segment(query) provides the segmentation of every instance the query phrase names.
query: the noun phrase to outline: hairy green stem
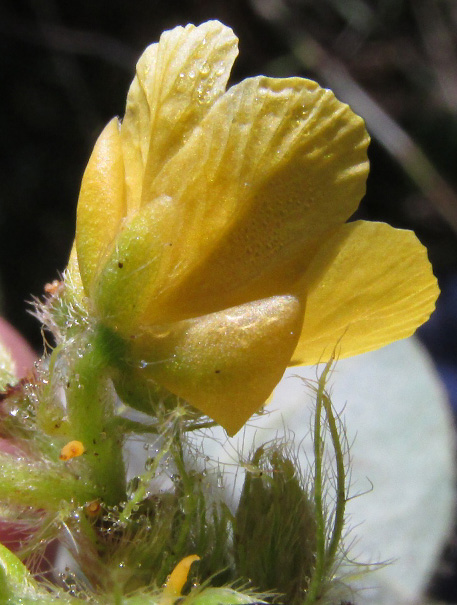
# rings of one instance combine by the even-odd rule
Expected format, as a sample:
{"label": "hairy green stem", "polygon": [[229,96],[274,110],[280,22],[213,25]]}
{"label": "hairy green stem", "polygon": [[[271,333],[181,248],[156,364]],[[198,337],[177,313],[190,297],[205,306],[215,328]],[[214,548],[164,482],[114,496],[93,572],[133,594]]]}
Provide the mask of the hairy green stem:
{"label": "hairy green stem", "polygon": [[184,545],[189,533],[192,520],[194,516],[196,505],[192,482],[190,479],[185,466],[179,422],[177,422],[173,432],[174,436],[171,449],[174,462],[182,484],[185,496],[184,503],[185,508],[184,512],[185,514],[184,521],[179,532],[176,543],[176,549],[179,553]]}
{"label": "hairy green stem", "polygon": [[1,472],[0,477],[0,500],[4,502],[10,502],[20,505],[49,510],[60,510],[62,501],[71,499],[78,504],[97,498],[97,490],[95,485],[88,481],[76,477],[62,469],[20,460],[14,459],[10,456],[0,456],[0,463]]}
{"label": "hairy green stem", "polygon": [[122,433],[110,424],[115,412],[115,395],[109,379],[110,354],[117,343],[112,343],[104,330],[99,329],[79,353],[71,366],[71,372],[67,385],[67,412],[72,439],[81,441],[85,447],[84,462],[90,479],[97,488],[99,498],[107,505],[114,505],[125,499],[125,473],[122,455]]}
{"label": "hairy green stem", "polygon": [[[326,366],[318,382],[314,428],[314,452],[315,460],[314,483],[314,498],[316,522],[316,558],[314,572],[306,596],[304,605],[312,605],[319,597],[325,580],[331,573],[340,542],[344,525],[344,519],[346,500],[346,476],[343,453],[337,424],[330,399],[325,392],[326,383],[332,367],[333,359]],[[329,538],[325,515],[325,508],[323,494],[324,485],[323,474],[324,442],[322,434],[322,414],[324,410],[329,429],[336,462],[336,477],[337,483],[336,508],[333,520],[333,525]]]}
{"label": "hairy green stem", "polygon": [[327,549],[327,567],[329,568],[333,565],[341,539],[344,523],[345,508],[347,500],[346,495],[346,478],[344,458],[337,425],[329,397],[323,393],[323,402],[325,409],[336,460],[336,477],[337,483],[336,487],[337,495],[333,530],[329,545]]}
{"label": "hairy green stem", "polygon": [[138,487],[127,502],[124,508],[120,514],[120,523],[127,523],[135,509],[141,502],[146,497],[149,484],[156,475],[162,460],[169,451],[171,443],[171,440],[166,440],[165,442],[149,467],[140,477],[140,483]]}
{"label": "hairy green stem", "polygon": [[323,481],[322,472],[323,461],[324,445],[321,432],[321,419],[323,403],[323,397],[326,378],[330,370],[330,364],[328,364],[320,378],[317,392],[314,425],[314,463],[315,467],[314,474],[314,497],[316,524],[316,553],[315,566],[311,581],[306,596],[305,605],[314,603],[318,595],[325,575],[326,551],[326,527],[324,514],[323,495]]}

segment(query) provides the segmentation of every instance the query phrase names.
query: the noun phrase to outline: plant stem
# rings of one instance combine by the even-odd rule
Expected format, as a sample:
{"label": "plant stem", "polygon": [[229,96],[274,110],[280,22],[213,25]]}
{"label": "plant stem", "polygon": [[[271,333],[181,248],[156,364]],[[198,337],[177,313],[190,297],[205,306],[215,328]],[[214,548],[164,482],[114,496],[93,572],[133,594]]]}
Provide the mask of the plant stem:
{"label": "plant stem", "polygon": [[[325,391],[326,382],[333,363],[333,358],[326,366],[319,379],[316,400],[316,406],[314,428],[314,451],[315,461],[314,484],[314,498],[316,522],[316,559],[314,572],[306,596],[305,605],[312,605],[319,597],[325,580],[331,573],[340,542],[344,525],[344,518],[346,502],[346,476],[343,453],[337,424],[330,399]],[[326,525],[325,514],[325,508],[323,500],[323,474],[324,440],[322,436],[322,426],[321,421],[322,411],[324,411],[329,428],[336,461],[336,508],[333,520],[333,526],[329,538]]]}
{"label": "plant stem", "polygon": [[139,487],[136,490],[132,495],[121,512],[119,518],[121,523],[127,523],[136,507],[137,507],[146,496],[150,483],[156,475],[162,460],[168,453],[171,445],[171,440],[167,440],[163,445],[146,472],[141,475]]}
{"label": "plant stem", "polygon": [[336,468],[337,490],[336,507],[332,534],[326,555],[327,559],[327,567],[328,569],[333,565],[343,531],[345,510],[347,500],[346,495],[346,477],[343,453],[338,430],[330,399],[323,393],[323,402],[325,409],[336,460]]}
{"label": "plant stem", "polygon": [[50,510],[60,510],[63,501],[70,498],[78,505],[96,498],[97,494],[96,488],[88,481],[79,479],[62,469],[48,465],[34,464],[30,462],[15,459],[10,456],[0,456],[0,501],[9,502],[19,505]]}
{"label": "plant stem", "polygon": [[306,596],[305,605],[313,604],[317,598],[325,575],[326,551],[326,530],[324,514],[323,497],[323,484],[322,473],[324,446],[321,431],[321,419],[325,382],[331,366],[328,364],[321,375],[317,392],[314,428],[314,463],[315,467],[314,476],[314,499],[316,523],[316,558],[314,571]]}
{"label": "plant stem", "polygon": [[116,425],[110,424],[115,412],[115,395],[110,382],[108,367],[110,359],[107,354],[111,343],[107,341],[105,330],[97,330],[82,350],[78,352],[75,360],[70,366],[70,374],[67,386],[67,413],[72,433],[71,438],[82,442],[85,448],[84,461],[90,480],[96,487],[100,499],[107,505],[115,505],[125,499],[125,473],[122,455],[122,432],[114,430]]}

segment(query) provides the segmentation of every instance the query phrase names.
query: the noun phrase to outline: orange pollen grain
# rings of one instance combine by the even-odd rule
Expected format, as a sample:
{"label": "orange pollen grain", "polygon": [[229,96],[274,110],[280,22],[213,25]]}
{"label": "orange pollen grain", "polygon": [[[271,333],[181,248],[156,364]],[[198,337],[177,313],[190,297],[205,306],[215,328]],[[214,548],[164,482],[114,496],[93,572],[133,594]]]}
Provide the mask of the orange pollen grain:
{"label": "orange pollen grain", "polygon": [[69,442],[62,448],[59,456],[60,460],[67,460],[72,458],[77,457],[83,454],[85,450],[84,446],[81,441],[74,440]]}
{"label": "orange pollen grain", "polygon": [[50,283],[46,283],[44,287],[44,290],[46,294],[53,296],[58,293],[60,292],[63,287],[63,281],[55,280],[54,280]]}

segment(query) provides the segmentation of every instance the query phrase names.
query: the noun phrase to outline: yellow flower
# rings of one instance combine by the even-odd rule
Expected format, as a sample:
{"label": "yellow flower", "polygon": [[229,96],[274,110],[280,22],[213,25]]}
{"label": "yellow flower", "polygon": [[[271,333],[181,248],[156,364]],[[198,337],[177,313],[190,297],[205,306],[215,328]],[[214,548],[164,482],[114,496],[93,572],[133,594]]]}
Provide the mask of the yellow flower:
{"label": "yellow flower", "polygon": [[141,57],[128,96],[124,120],[113,119],[99,136],[83,178],[77,213],[76,248],[70,262],[70,274],[79,279],[98,319],[119,333],[129,344],[132,357],[140,361],[137,374],[159,383],[223,425],[233,435],[266,400],[289,364],[313,364],[328,359],[337,344],[340,358],[368,351],[409,335],[430,316],[438,291],[425,251],[413,233],[382,224],[359,221],[345,224],[363,197],[368,167],[366,152],[369,140],[362,119],[315,82],[299,78],[278,79],[255,76],[224,91],[237,50],[237,39],[230,29],[213,20],[197,27],[190,25],[166,32]]}

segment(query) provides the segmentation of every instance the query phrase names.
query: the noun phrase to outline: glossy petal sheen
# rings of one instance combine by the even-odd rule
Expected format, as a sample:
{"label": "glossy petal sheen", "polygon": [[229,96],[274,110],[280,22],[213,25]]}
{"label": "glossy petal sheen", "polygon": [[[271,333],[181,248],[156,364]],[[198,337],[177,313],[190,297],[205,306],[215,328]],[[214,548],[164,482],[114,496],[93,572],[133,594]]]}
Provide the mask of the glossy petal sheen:
{"label": "glossy petal sheen", "polygon": [[178,322],[164,329],[159,328],[134,342],[135,356],[143,360],[144,369],[139,371],[155,380],[218,422],[231,434],[237,432],[255,411],[261,407],[281,378],[296,345],[302,322],[302,309],[298,300],[290,295],[257,301],[192,320]]}
{"label": "glossy petal sheen", "polygon": [[434,309],[439,290],[424,248],[412,232],[393,228],[383,223],[359,221],[342,226],[319,250],[303,279],[303,284],[307,291],[305,316],[302,333],[292,361],[292,365],[308,365],[327,360],[334,352],[337,357],[344,358],[379,348],[389,343],[409,336],[423,323],[427,320]]}
{"label": "glossy petal sheen", "polygon": [[[216,102],[178,154],[166,164],[151,186],[151,198],[166,194],[175,205],[173,246],[163,257],[157,278],[149,291],[150,306],[144,321],[168,320],[210,312],[248,300],[267,296],[289,287],[310,260],[309,256],[323,233],[346,220],[355,211],[364,192],[368,166],[366,151],[369,140],[362,120],[329,91],[321,88],[314,82],[297,78],[285,79],[253,78],[233,87]],[[290,276],[279,270],[274,281],[264,277],[299,254],[301,261]]]}

